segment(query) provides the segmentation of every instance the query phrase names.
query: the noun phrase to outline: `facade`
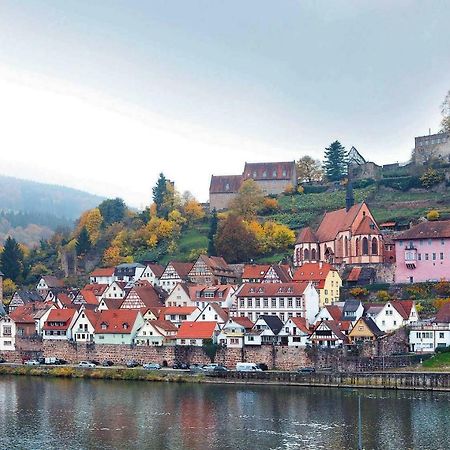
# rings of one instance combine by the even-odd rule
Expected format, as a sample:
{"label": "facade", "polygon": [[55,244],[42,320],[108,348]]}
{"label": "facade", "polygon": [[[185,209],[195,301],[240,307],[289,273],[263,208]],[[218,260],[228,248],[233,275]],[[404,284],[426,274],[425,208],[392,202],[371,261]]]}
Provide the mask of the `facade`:
{"label": "facade", "polygon": [[445,221],[431,221],[423,222],[402,233],[395,237],[396,259],[395,281],[398,283],[409,283],[444,280],[450,280],[450,220]]}
{"label": "facade", "polygon": [[178,328],[169,321],[163,320],[145,320],[145,322],[138,331],[135,338],[136,345],[143,346],[156,346],[171,345],[175,344]]}
{"label": "facade", "polygon": [[148,263],[147,263],[143,272],[139,279],[140,280],[148,281],[148,282],[154,286],[159,286],[159,281],[164,271],[164,267],[158,264]]}
{"label": "facade", "polygon": [[450,324],[416,324],[411,327],[409,335],[409,347],[411,352],[422,353],[433,353],[436,348],[444,348],[450,346]]}
{"label": "facade", "polygon": [[316,289],[319,293],[320,305],[321,308],[325,306],[333,304],[339,301],[340,289],[342,286],[342,280],[337,270],[328,263],[318,262],[312,263],[305,263],[298,267],[294,273],[293,281],[298,282],[312,282]]}
{"label": "facade", "polygon": [[32,291],[20,290],[15,292],[10,302],[9,307],[10,312],[14,311],[17,307],[36,302],[41,302],[42,298],[37,291]]}
{"label": "facade", "polygon": [[119,309],[137,309],[154,307],[156,308],[164,306],[165,295],[163,296],[159,290],[157,291],[149,282],[145,281],[140,284],[135,285],[130,291],[122,303]]}
{"label": "facade", "polygon": [[197,284],[209,285],[226,284],[232,284],[237,282],[236,274],[233,269],[231,269],[223,258],[214,256],[209,257],[206,255],[200,255],[199,257],[192,267],[188,275],[190,282]]}
{"label": "facade", "polygon": [[72,337],[72,327],[75,320],[77,316],[77,311],[74,309],[52,309],[49,314],[45,323],[43,327],[43,339],[48,340],[70,340]]}
{"label": "facade", "polygon": [[297,189],[297,178],[295,160],[288,162],[250,163],[246,162],[244,168],[242,175],[212,176],[211,180],[209,193],[210,203],[210,209],[222,210],[227,209],[232,201],[238,193],[243,181],[250,179],[254,180],[264,193],[266,195],[277,195],[283,193],[289,185],[290,186]]}
{"label": "facade", "polygon": [[179,327],[183,322],[188,321],[195,321],[201,312],[197,307],[194,306],[190,307],[167,307],[163,310],[162,314],[165,320],[171,321],[175,326]]}
{"label": "facade", "polygon": [[353,205],[349,205],[345,208],[325,214],[317,230],[313,231],[310,227],[304,228],[298,233],[294,254],[294,265],[299,266],[308,262],[320,262],[354,264],[382,263],[384,250],[383,237],[370,210],[365,202]]}
{"label": "facade", "polygon": [[131,309],[121,309],[119,310],[105,310],[100,312],[95,328],[94,340],[95,344],[123,344],[132,345],[139,329],[144,325],[144,320],[139,310]]}
{"label": "facade", "polygon": [[389,301],[379,306],[378,310],[376,306],[367,311],[366,315],[373,319],[379,329],[385,332],[392,332],[404,326],[413,324],[418,322],[419,318],[414,301],[400,300],[395,301]]}
{"label": "facade", "polygon": [[282,343],[287,343],[288,346],[301,347],[305,347],[308,343],[309,336],[311,332],[308,327],[305,319],[301,317],[292,317],[287,320],[279,334]]}
{"label": "facade", "polygon": [[248,318],[244,317],[234,317],[228,319],[228,321],[224,324],[218,337],[218,343],[224,346],[231,348],[243,348],[244,344],[244,337],[246,333],[250,332],[254,325]]}
{"label": "facade", "polygon": [[372,318],[368,317],[360,317],[357,321],[352,328],[348,335],[351,344],[359,344],[368,341],[374,341],[378,339],[384,335],[384,332],[380,330]]}
{"label": "facade", "polygon": [[[249,340],[254,346],[257,342],[260,345],[268,344],[272,345],[277,344],[280,342],[279,334],[283,327],[283,323],[278,316],[274,315],[260,315],[254,325],[251,332],[248,337]],[[258,339],[250,341],[251,337]],[[246,343],[246,339],[244,342]]]}
{"label": "facade", "polygon": [[145,269],[144,265],[137,263],[124,263],[117,266],[114,271],[114,279],[117,281],[133,282],[139,279],[143,273]]}
{"label": "facade", "polygon": [[310,336],[309,340],[313,346],[317,346],[323,348],[338,348],[348,343],[348,338],[342,331],[340,327],[340,323],[335,321],[320,321],[315,327],[311,335]]}
{"label": "facade", "polygon": [[172,261],[167,264],[161,277],[159,283],[160,287],[166,291],[170,293],[178,283],[185,282],[189,281],[189,274],[193,267],[193,263],[188,263]]}
{"label": "facade", "polygon": [[439,159],[446,162],[449,162],[450,152],[450,133],[441,133],[430,135],[415,137],[415,147],[413,153],[413,160],[416,165],[421,165],[435,159]]}
{"label": "facade", "polygon": [[295,283],[249,283],[243,284],[236,294],[236,311],[232,311],[234,316],[247,317],[252,321],[256,321],[261,315],[275,315],[283,322],[292,317],[305,317],[311,324],[319,310],[319,294],[311,283]]}
{"label": "facade", "polygon": [[181,324],[178,330],[176,337],[176,344],[183,346],[203,346],[205,340],[216,342],[217,340],[217,335],[220,329],[216,321],[200,321],[196,322],[186,321]]}
{"label": "facade", "polygon": [[93,284],[97,284],[110,285],[114,280],[114,275],[115,269],[116,268],[113,267],[109,268],[99,268],[94,270],[90,275],[90,283]]}
{"label": "facade", "polygon": [[101,313],[88,310],[81,308],[72,326],[71,334],[75,342],[94,342],[95,327]]}
{"label": "facade", "polygon": [[218,305],[214,303],[210,303],[205,306],[200,312],[198,316],[195,321],[213,321],[217,323],[222,327],[228,320],[228,313]]}
{"label": "facade", "polygon": [[15,349],[15,343],[16,327],[15,322],[11,319],[9,315],[4,316],[0,317],[0,352],[7,351],[11,351]]}
{"label": "facade", "polygon": [[104,292],[102,298],[107,299],[124,299],[131,288],[127,287],[127,282],[113,281]]}
{"label": "facade", "polygon": [[46,276],[41,277],[36,287],[36,290],[42,298],[45,298],[49,290],[53,288],[61,288],[65,287],[63,281],[54,276],[48,275],[44,275]]}

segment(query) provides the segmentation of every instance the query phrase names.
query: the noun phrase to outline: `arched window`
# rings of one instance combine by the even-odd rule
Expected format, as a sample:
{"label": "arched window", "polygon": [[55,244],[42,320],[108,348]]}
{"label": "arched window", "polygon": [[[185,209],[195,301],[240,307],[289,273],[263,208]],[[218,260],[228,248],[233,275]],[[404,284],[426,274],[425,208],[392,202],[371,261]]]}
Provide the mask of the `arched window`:
{"label": "arched window", "polygon": [[356,248],[356,256],[359,256],[360,252],[359,243],[359,238],[357,238],[355,242]]}
{"label": "arched window", "polygon": [[369,245],[368,240],[365,236],[362,240],[362,254],[364,255],[368,255],[369,251]]}
{"label": "arched window", "polygon": [[344,256],[348,256],[348,240],[347,236],[345,236],[344,241]]}
{"label": "arched window", "polygon": [[309,251],[310,250],[306,249],[304,251],[304,258],[305,262],[307,260],[309,260]]}
{"label": "arched window", "polygon": [[301,249],[298,247],[296,250],[296,258],[298,264],[301,260]]}
{"label": "arched window", "polygon": [[372,245],[371,243],[372,251],[372,255],[378,255],[378,242],[376,238],[374,237],[372,240]]}
{"label": "arched window", "polygon": [[311,260],[316,260],[316,249],[313,248],[311,252]]}

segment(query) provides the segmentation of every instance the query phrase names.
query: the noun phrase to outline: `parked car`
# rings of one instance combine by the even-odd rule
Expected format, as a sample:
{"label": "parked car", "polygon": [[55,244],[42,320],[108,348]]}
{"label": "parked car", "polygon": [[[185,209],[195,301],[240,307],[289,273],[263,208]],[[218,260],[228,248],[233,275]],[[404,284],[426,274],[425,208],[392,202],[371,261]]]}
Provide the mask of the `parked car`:
{"label": "parked car", "polygon": [[147,363],[143,365],[143,368],[147,370],[157,370],[161,369],[161,365],[157,363]]}
{"label": "parked car", "polygon": [[5,363],[6,361],[6,359],[1,357],[0,359],[0,363]]}
{"label": "parked car", "polygon": [[191,364],[190,367],[190,372],[193,373],[203,373],[204,371],[203,366],[202,366],[198,364]]}
{"label": "parked car", "polygon": [[172,367],[174,368],[172,369],[181,369],[185,370],[190,368],[189,364],[182,362],[175,362]]}
{"label": "parked car", "polygon": [[213,369],[214,374],[215,373],[224,373],[229,371],[225,366],[219,365],[217,366]]}
{"label": "parked car", "polygon": [[313,373],[315,372],[315,368],[313,367],[302,367],[304,368],[300,368],[296,371],[299,373]]}
{"label": "parked car", "polygon": [[208,372],[213,372],[215,368],[219,366],[220,365],[215,363],[211,363],[203,366],[203,371]]}
{"label": "parked car", "polygon": [[59,358],[57,358],[56,363],[58,365],[63,365],[67,364],[67,361],[63,359]]}
{"label": "parked car", "polygon": [[95,368],[96,366],[93,362],[87,361],[81,361],[78,365],[79,367],[88,368]]}
{"label": "parked car", "polygon": [[268,365],[264,363],[258,363],[257,366],[259,368],[263,371],[267,371],[268,369]]}
{"label": "parked car", "polygon": [[109,367],[114,365],[114,363],[113,362],[108,360],[103,360],[105,361],[102,361],[101,365],[104,367]]}
{"label": "parked car", "polygon": [[261,372],[262,370],[258,365],[254,363],[249,363],[241,362],[236,364],[236,371],[241,372]]}
{"label": "parked car", "polygon": [[130,360],[126,362],[126,366],[129,368],[132,368],[140,366],[138,365],[140,364],[136,361],[134,360]]}
{"label": "parked car", "polygon": [[29,360],[25,361],[25,365],[34,366],[39,366],[40,364],[38,360],[32,359],[33,360]]}

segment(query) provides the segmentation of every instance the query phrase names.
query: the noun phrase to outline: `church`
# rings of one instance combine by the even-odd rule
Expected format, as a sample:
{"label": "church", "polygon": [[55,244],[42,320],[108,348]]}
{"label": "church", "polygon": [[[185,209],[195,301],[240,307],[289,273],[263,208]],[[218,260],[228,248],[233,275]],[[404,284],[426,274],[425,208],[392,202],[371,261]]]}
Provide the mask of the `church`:
{"label": "church", "polygon": [[384,250],[383,237],[369,208],[365,202],[354,204],[351,194],[347,198],[347,207],[334,211],[325,213],[316,232],[309,227],[301,229],[297,238],[294,254],[294,266],[300,266],[304,263],[323,261],[334,264],[367,264],[382,263]]}

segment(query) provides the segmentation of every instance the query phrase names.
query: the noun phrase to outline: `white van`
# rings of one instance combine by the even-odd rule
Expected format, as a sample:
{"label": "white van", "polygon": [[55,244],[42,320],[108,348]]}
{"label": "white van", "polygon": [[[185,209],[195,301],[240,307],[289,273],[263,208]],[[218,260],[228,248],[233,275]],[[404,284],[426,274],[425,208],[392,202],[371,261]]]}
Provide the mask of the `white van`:
{"label": "white van", "polygon": [[236,364],[236,371],[241,372],[262,372],[262,368],[261,370],[255,363],[247,363],[241,362]]}

